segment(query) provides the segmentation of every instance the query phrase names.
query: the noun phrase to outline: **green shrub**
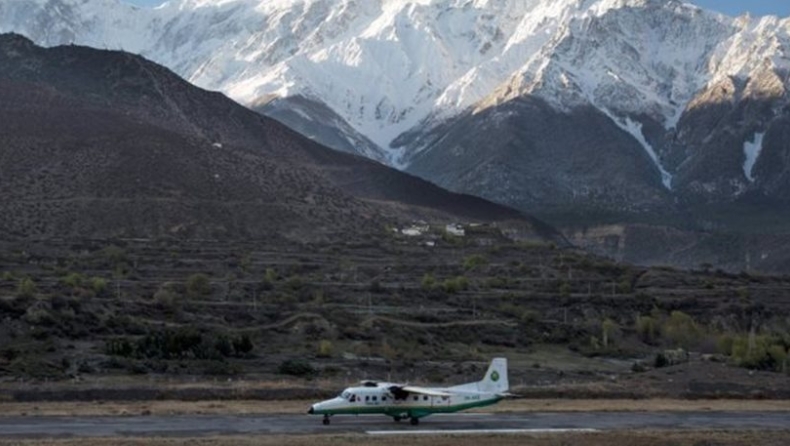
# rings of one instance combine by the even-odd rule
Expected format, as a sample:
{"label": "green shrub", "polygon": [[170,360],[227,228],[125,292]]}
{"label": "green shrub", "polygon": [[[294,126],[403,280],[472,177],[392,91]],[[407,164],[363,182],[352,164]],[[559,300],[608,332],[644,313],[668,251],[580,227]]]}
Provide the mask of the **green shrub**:
{"label": "green shrub", "polygon": [[278,368],[278,373],[286,375],[305,377],[314,375],[316,371],[312,365],[307,361],[296,359],[290,359],[282,362]]}
{"label": "green shrub", "polygon": [[498,312],[510,317],[517,318],[521,313],[521,308],[515,304],[510,302],[503,302],[497,307]]}
{"label": "green shrub", "polygon": [[211,286],[209,278],[204,274],[197,273],[199,274],[194,274],[188,277],[186,283],[186,291],[188,297],[193,298],[205,297],[211,293]]}
{"label": "green shrub", "polygon": [[658,339],[658,329],[656,320],[652,317],[648,316],[639,316],[637,318],[635,330],[642,341],[648,344],[654,344]]}
{"label": "green shrub", "polygon": [[61,279],[62,283],[67,286],[73,289],[81,287],[84,281],[84,277],[80,274],[75,272],[71,272]]}
{"label": "green shrub", "polygon": [[106,279],[99,277],[93,277],[90,283],[91,289],[95,292],[93,293],[99,294],[105,291],[107,287],[107,283]]}
{"label": "green shrub", "polygon": [[110,245],[102,249],[101,252],[102,256],[110,262],[115,265],[126,262],[128,258],[124,249],[114,245]]}
{"label": "green shrub", "polygon": [[508,279],[504,277],[499,276],[495,277],[490,277],[485,280],[484,284],[486,288],[499,289],[504,289],[508,287]]}
{"label": "green shrub", "polygon": [[452,294],[468,289],[469,283],[465,276],[460,276],[455,278],[445,280],[442,285],[445,292]]}
{"label": "green shrub", "polygon": [[435,287],[436,283],[436,279],[430,273],[426,273],[423,277],[421,283],[422,288],[425,290],[431,290]]}
{"label": "green shrub", "polygon": [[250,269],[251,269],[252,263],[251,254],[247,253],[242,256],[240,260],[239,265],[242,271],[246,272],[244,273],[249,273]]}
{"label": "green shrub", "polygon": [[780,338],[763,335],[748,334],[750,335],[737,336],[734,340],[732,348],[732,357],[740,366],[752,369],[780,371],[786,370],[788,356],[786,347]]}
{"label": "green shrub", "polygon": [[783,345],[775,344],[770,346],[769,345],[767,352],[773,363],[775,371],[787,371],[788,352]]}
{"label": "green shrub", "polygon": [[215,335],[208,333],[202,333],[192,328],[180,328],[175,330],[170,329],[148,334],[133,342],[126,337],[109,339],[105,343],[105,351],[108,355],[126,357],[133,357],[147,359],[187,359],[218,360],[235,355],[240,356],[249,354],[255,346],[247,335],[243,335],[232,338],[222,333]]}
{"label": "green shrub", "polygon": [[332,356],[333,350],[333,346],[331,342],[327,340],[320,340],[318,347],[317,356],[323,358],[328,358]]}
{"label": "green shrub", "polygon": [[299,276],[295,275],[290,277],[289,277],[286,284],[287,284],[288,288],[295,291],[301,289],[304,285],[302,280]]}
{"label": "green shrub", "polygon": [[691,316],[679,311],[673,311],[662,327],[663,335],[672,342],[675,346],[679,346],[687,349],[699,340],[702,332]]}
{"label": "green shrub", "polygon": [[251,353],[254,348],[254,344],[248,334],[243,334],[233,340],[233,347],[236,355],[241,356],[245,356]]}
{"label": "green shrub", "polygon": [[134,345],[126,338],[114,338],[105,341],[105,353],[112,356],[131,357],[135,352]]}
{"label": "green shrub", "polygon": [[264,279],[264,281],[273,284],[278,280],[278,275],[276,271],[272,268],[267,268],[265,272]]}
{"label": "green shrub", "polygon": [[528,325],[536,323],[540,320],[540,315],[537,311],[531,310],[524,310],[521,315],[520,319],[522,323]]}
{"label": "green shrub", "polygon": [[601,346],[600,341],[596,336],[590,336],[589,345],[590,343],[590,348],[594,350],[600,350]]}
{"label": "green shrub", "polygon": [[31,298],[35,295],[37,287],[35,282],[30,277],[26,277],[19,281],[17,288],[17,297],[22,298]]}
{"label": "green shrub", "polygon": [[571,294],[571,285],[567,282],[562,282],[559,287],[559,292],[562,297],[569,297]]}
{"label": "green shrub", "polygon": [[627,276],[622,278],[617,284],[617,289],[618,293],[623,294],[629,294],[633,291],[632,280],[631,276]]}
{"label": "green shrub", "polygon": [[488,260],[481,255],[477,254],[465,258],[463,264],[463,268],[468,271],[484,266],[488,264]]}
{"label": "green shrub", "polygon": [[733,352],[733,348],[735,340],[734,336],[730,334],[723,334],[718,337],[716,345],[717,352],[727,356],[731,356]]}
{"label": "green shrub", "polygon": [[601,330],[602,334],[603,348],[609,348],[610,341],[611,341],[615,333],[619,328],[618,324],[608,318],[602,322]]}
{"label": "green shrub", "polygon": [[224,357],[228,357],[234,354],[234,349],[233,345],[231,341],[227,336],[223,335],[219,335],[215,340],[214,344],[215,348],[220,355]]}
{"label": "green shrub", "polygon": [[166,284],[158,289],[153,296],[154,301],[158,304],[161,309],[171,314],[177,312],[180,308],[180,296]]}

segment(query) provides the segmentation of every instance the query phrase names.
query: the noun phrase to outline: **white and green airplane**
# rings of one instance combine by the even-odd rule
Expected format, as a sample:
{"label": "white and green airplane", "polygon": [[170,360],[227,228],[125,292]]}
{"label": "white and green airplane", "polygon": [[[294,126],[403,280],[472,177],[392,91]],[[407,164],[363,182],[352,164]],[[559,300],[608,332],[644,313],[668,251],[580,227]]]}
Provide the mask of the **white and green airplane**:
{"label": "white and green airplane", "polygon": [[481,381],[449,387],[422,387],[400,384],[370,381],[362,381],[361,386],[347,388],[337,397],[311,405],[308,413],[314,415],[323,415],[323,424],[329,425],[331,416],[345,414],[353,415],[368,414],[381,414],[392,417],[396,422],[409,418],[412,425],[417,425],[420,418],[437,413],[450,413],[495,404],[507,396],[509,389],[506,358],[494,358]]}

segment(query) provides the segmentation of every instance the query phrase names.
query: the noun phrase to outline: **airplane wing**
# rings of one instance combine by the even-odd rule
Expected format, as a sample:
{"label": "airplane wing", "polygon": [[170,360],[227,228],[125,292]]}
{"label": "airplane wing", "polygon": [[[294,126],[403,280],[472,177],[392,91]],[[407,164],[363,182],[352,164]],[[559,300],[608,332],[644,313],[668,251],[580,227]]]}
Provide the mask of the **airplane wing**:
{"label": "airplane wing", "polygon": [[386,382],[370,380],[364,380],[360,381],[360,385],[364,387],[371,387],[390,388],[394,386],[397,387],[402,387],[408,384],[394,383]]}
{"label": "airplane wing", "polygon": [[394,394],[401,394],[405,393],[431,396],[440,397],[448,397],[452,395],[452,394],[448,392],[435,389],[407,385],[403,386],[393,385],[395,386],[391,386],[389,390]]}
{"label": "airplane wing", "polygon": [[438,397],[450,397],[452,394],[446,391],[404,384],[390,383],[365,380],[360,383],[365,387],[378,387],[387,389],[399,399],[404,399],[409,394],[415,394]]}

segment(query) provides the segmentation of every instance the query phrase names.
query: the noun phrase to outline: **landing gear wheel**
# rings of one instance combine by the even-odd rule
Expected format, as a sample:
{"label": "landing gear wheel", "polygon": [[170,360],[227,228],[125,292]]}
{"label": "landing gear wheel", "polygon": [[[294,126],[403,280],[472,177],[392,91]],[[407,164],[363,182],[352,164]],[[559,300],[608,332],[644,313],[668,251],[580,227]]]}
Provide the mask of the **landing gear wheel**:
{"label": "landing gear wheel", "polygon": [[400,422],[402,419],[402,417],[398,415],[394,416],[393,415],[393,420],[396,422]]}
{"label": "landing gear wheel", "polygon": [[419,418],[413,417],[410,420],[410,424],[415,426],[419,424]]}
{"label": "landing gear wheel", "polygon": [[328,415],[325,415],[322,421],[323,425],[329,425],[330,423],[330,419]]}

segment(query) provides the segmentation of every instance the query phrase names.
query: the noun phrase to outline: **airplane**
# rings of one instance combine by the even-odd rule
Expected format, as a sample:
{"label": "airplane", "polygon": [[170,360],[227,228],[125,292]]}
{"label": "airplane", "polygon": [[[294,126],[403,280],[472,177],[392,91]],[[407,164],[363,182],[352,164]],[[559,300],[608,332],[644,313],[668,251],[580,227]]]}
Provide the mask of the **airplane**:
{"label": "airplane", "polygon": [[409,385],[371,381],[362,381],[361,386],[346,388],[338,397],[313,404],[307,412],[311,415],[323,415],[323,425],[329,425],[331,416],[340,415],[381,414],[392,417],[396,422],[409,418],[411,425],[418,425],[420,418],[437,413],[450,413],[495,404],[509,395],[509,388],[506,358],[494,358],[482,380],[446,388],[422,387]]}

